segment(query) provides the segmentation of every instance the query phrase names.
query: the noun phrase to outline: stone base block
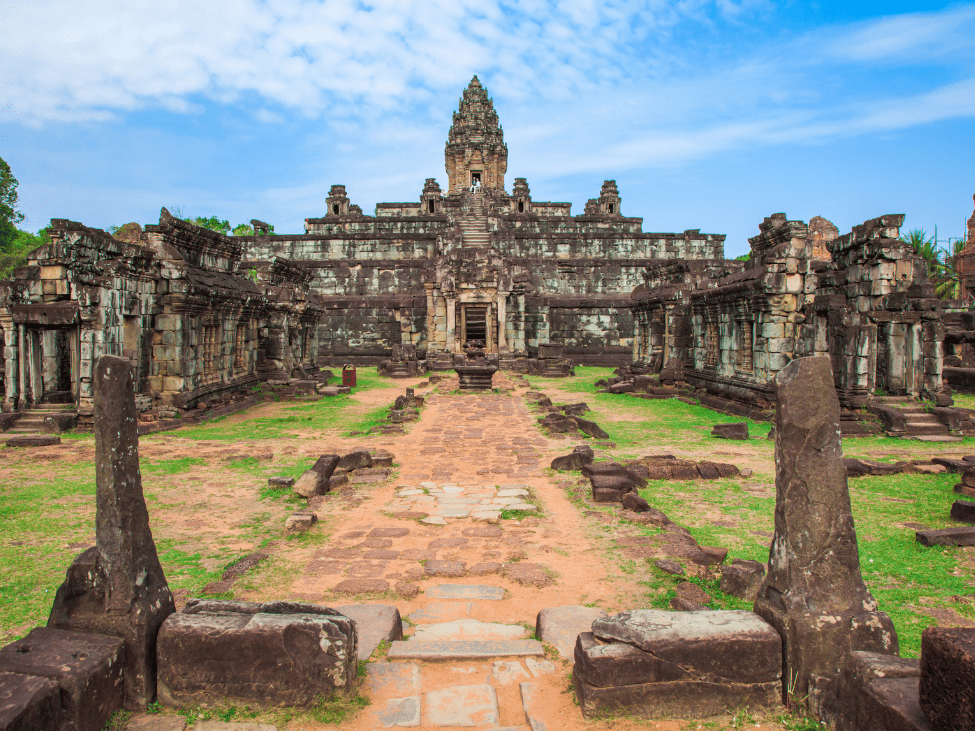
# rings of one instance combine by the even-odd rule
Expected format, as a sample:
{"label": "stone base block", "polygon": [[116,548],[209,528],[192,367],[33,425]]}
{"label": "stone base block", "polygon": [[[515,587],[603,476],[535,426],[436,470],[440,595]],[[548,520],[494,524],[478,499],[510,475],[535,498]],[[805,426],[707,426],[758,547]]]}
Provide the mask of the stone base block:
{"label": "stone base block", "polygon": [[63,718],[59,695],[59,688],[57,683],[49,679],[4,672],[0,672],[0,731],[36,731],[40,729],[58,729],[63,727]]}
{"label": "stone base block", "polygon": [[206,601],[191,603],[183,613],[171,615],[163,625],[158,638],[158,690],[161,703],[177,707],[240,701],[263,704],[308,707],[320,696],[328,697],[337,692],[352,692],[357,670],[357,632],[353,621],[326,607],[280,602],[265,604]]}
{"label": "stone base block", "polygon": [[920,704],[934,729],[975,729],[975,628],[927,628],[922,635],[922,647],[920,665]]}
{"label": "stone base block", "polygon": [[65,719],[72,731],[101,731],[113,713],[123,707],[122,665],[123,641],[118,638],[43,627],[33,629],[25,638],[0,648],[0,673],[14,673],[52,680],[58,685]]}
{"label": "stone base block", "polygon": [[644,719],[677,718],[693,719],[719,715],[740,708],[771,708],[780,704],[781,686],[779,681],[753,684],[716,683],[700,681],[657,682],[601,688],[589,685],[574,672],[573,676],[577,696],[583,715],[588,718],[602,714],[622,714]]}
{"label": "stone base block", "polygon": [[931,727],[920,708],[918,688],[920,670],[918,660],[870,652],[852,652],[839,674],[832,680],[824,692],[810,695],[811,708],[833,731],[930,731]]}

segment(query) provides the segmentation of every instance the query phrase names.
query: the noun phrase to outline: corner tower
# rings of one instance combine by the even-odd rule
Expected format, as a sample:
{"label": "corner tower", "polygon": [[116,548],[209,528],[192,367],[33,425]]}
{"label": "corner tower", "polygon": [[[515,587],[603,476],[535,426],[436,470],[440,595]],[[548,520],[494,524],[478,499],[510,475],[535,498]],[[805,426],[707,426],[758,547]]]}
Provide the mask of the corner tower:
{"label": "corner tower", "polygon": [[503,132],[491,99],[475,75],[460,100],[458,111],[454,113],[445,149],[445,165],[449,180],[449,194],[458,194],[469,188],[477,179],[483,189],[504,190],[504,177],[507,167],[507,147],[503,139]]}

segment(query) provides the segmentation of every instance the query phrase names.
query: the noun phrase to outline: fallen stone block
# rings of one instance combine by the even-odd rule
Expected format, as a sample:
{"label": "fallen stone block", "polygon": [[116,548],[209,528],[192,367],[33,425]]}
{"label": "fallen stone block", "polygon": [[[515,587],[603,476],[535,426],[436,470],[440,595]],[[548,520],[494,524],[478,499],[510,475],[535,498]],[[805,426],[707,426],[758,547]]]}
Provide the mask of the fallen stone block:
{"label": "fallen stone block", "polygon": [[269,486],[282,488],[291,487],[295,484],[295,478],[282,476],[276,476],[268,478],[268,484]]}
{"label": "fallen stone block", "polygon": [[970,546],[975,545],[975,527],[959,527],[955,528],[923,530],[916,531],[916,540],[924,546],[934,546],[938,545],[947,546]]}
{"label": "fallen stone block", "polygon": [[591,437],[598,439],[610,439],[609,434],[606,432],[594,422],[575,416],[568,417],[578,430]]}
{"label": "fallen stone block", "polygon": [[603,474],[597,474],[589,477],[592,486],[594,490],[612,489],[617,491],[622,495],[632,491],[636,491],[638,487],[630,478],[625,475]]}
{"label": "fallen stone block", "polygon": [[754,601],[766,573],[765,565],[757,561],[738,559],[734,559],[729,565],[723,566],[721,570],[720,587],[722,592],[750,601]]}
{"label": "fallen stone block", "polygon": [[975,487],[968,486],[962,483],[957,483],[959,484],[954,485],[953,491],[957,494],[963,495],[967,497],[975,497]]}
{"label": "fallen stone block", "polygon": [[595,477],[600,476],[611,476],[624,478],[633,485],[639,488],[646,487],[648,483],[646,479],[637,474],[618,463],[614,462],[608,463],[594,463],[586,465],[581,470],[583,475],[591,480]]}
{"label": "fallen stone block", "polygon": [[749,438],[748,427],[747,421],[740,423],[734,423],[716,424],[711,431],[711,435],[715,437],[727,439],[744,440]]}
{"label": "fallen stone block", "polygon": [[597,620],[607,618],[606,612],[598,608],[579,606],[563,606],[541,609],[537,615],[535,635],[539,640],[552,644],[564,659],[573,659],[577,640],[581,633],[591,633],[592,623]]}
{"label": "fallen stone block", "polygon": [[312,512],[297,512],[288,517],[285,522],[285,531],[289,533],[301,533],[306,532],[311,529],[313,525],[317,522],[317,515]]}
{"label": "fallen stone block", "polygon": [[621,503],[623,508],[636,513],[647,513],[651,508],[650,504],[644,499],[637,494],[630,492],[626,492],[621,499]]}
{"label": "fallen stone block", "polygon": [[930,627],[923,630],[920,666],[919,703],[934,729],[975,729],[975,628],[952,628]]}
{"label": "fallen stone block", "polygon": [[61,705],[59,687],[57,683],[46,678],[4,672],[0,672],[0,729],[7,731],[30,731],[66,728],[66,721]]}
{"label": "fallen stone block", "polygon": [[950,519],[960,522],[975,524],[975,502],[962,500],[958,500],[953,503],[950,514]]}
{"label": "fallen stone block", "polygon": [[48,679],[56,683],[60,692],[60,704],[67,727],[75,731],[101,731],[114,713],[122,707],[123,697],[122,659],[123,642],[120,638],[42,627],[31,630],[27,636],[0,649],[0,674],[14,673]]}
{"label": "fallen stone block", "polygon": [[10,438],[6,440],[6,446],[11,447],[19,447],[23,448],[38,447],[57,445],[61,443],[61,437],[52,435],[25,435]]}
{"label": "fallen stone block", "polygon": [[897,474],[903,471],[903,467],[897,464],[893,464],[849,458],[844,458],[843,462],[846,468],[848,477],[868,476],[883,476]]}
{"label": "fallen stone block", "polygon": [[593,488],[592,493],[593,501],[597,503],[617,503],[621,502],[623,493],[616,489],[612,488]]}
{"label": "fallen stone block", "polygon": [[362,468],[368,468],[372,466],[372,457],[368,450],[364,449],[358,449],[341,457],[337,465],[339,469],[350,470]]}
{"label": "fallen stone block", "polygon": [[576,424],[569,418],[559,413],[551,413],[538,420],[539,424],[552,433],[568,433],[576,431]]}
{"label": "fallen stone block", "polygon": [[313,470],[306,470],[298,479],[294,484],[293,491],[302,498],[311,498],[317,495],[322,495],[329,491],[329,480],[323,477],[320,473]]}
{"label": "fallen stone block", "polygon": [[582,469],[585,465],[592,464],[594,457],[592,449],[587,446],[581,446],[573,449],[573,452],[568,455],[557,457],[552,461],[551,466],[552,469],[563,471],[577,471]]}
{"label": "fallen stone block", "polygon": [[160,700],[165,706],[184,707],[240,701],[270,705],[309,707],[320,697],[329,697],[335,692],[349,693],[354,687],[357,671],[357,634],[354,622],[331,608],[284,602],[267,603],[205,601],[191,603],[184,612],[171,615],[161,628],[158,639],[158,685]]}
{"label": "fallen stone block", "polygon": [[962,459],[947,458],[941,457],[936,457],[931,460],[933,464],[939,464],[945,467],[950,472],[964,475],[968,470],[972,468],[972,463]]}

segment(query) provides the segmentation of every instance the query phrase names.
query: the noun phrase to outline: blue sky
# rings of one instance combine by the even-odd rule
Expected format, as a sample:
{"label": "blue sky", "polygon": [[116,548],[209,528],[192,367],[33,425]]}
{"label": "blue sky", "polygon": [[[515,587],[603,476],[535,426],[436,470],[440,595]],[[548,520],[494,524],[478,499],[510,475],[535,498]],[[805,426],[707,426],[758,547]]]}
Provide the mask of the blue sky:
{"label": "blue sky", "polygon": [[618,180],[624,214],[643,217],[646,232],[694,229],[727,234],[726,256],[743,254],[763,217],[779,211],[803,220],[822,214],[845,232],[865,219],[888,213],[907,213],[906,228],[938,229],[939,238],[963,235],[975,187],[975,3],[772,2],[761,0],[574,0],[374,0],[370,2],[210,0],[50,2],[3,0],[0,4],[0,152],[20,182],[20,204],[32,231],[58,216],[102,228],[131,221],[155,223],[161,206],[238,222],[256,218],[271,222],[279,233],[301,233],[304,218],[323,215],[329,185],[341,182],[368,214],[377,202],[418,200],[425,177],[447,185],[442,149],[462,90],[476,73],[493,98],[509,145],[508,190],[515,177],[527,177],[534,200],[571,201],[576,214],[607,178]]}

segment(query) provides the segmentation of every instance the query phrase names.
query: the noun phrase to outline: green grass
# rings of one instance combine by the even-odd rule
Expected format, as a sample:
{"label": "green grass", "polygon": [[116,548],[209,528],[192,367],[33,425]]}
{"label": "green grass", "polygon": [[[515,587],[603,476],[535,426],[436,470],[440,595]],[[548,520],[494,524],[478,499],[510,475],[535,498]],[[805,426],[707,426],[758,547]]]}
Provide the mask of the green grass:
{"label": "green grass", "polygon": [[[182,428],[170,433],[183,438],[202,440],[241,441],[293,438],[299,433],[311,430],[323,430],[338,431],[343,434],[355,431],[365,432],[384,420],[389,407],[383,407],[363,412],[357,401],[350,394],[324,398],[313,402],[299,402],[280,408],[281,414],[273,416],[242,419],[237,415],[218,417],[204,424]],[[394,387],[398,384],[394,380],[378,376],[374,369],[359,369],[357,376],[357,385],[353,392],[357,393],[373,389]]]}
{"label": "green grass", "polygon": [[[952,597],[971,594],[975,584],[970,572],[959,567],[960,548],[925,548],[916,542],[913,529],[904,527],[903,523],[918,523],[930,528],[950,527],[948,512],[953,499],[952,486],[957,480],[957,475],[899,475],[884,477],[863,477],[849,480],[851,499],[857,528],[863,578],[882,610],[889,614],[898,631],[902,656],[918,657],[921,631],[935,624],[934,618],[917,610],[960,607]],[[755,535],[754,531],[772,533],[775,497],[759,498],[748,494],[737,479],[694,482],[653,481],[640,494],[678,523],[687,527],[699,544],[729,547],[728,561],[737,558],[757,560],[768,562],[767,537]],[[672,596],[676,578],[661,573],[649,585],[656,590],[651,603],[664,608]],[[715,608],[748,608],[719,590],[716,581],[695,580],[716,600]],[[719,526],[703,513],[716,510],[734,520],[735,526]],[[757,475],[771,483],[772,475]]]}
{"label": "green grass", "polygon": [[[528,376],[532,389],[552,395],[550,390],[579,394],[578,400],[585,401],[592,410],[583,417],[595,422],[606,431],[618,448],[644,446],[649,443],[665,445],[676,445],[704,441],[718,443],[709,434],[714,425],[722,423],[748,422],[750,435],[759,439],[751,443],[765,444],[767,449],[772,450],[772,443],[758,441],[767,437],[772,423],[754,421],[741,417],[723,414],[699,405],[688,404],[676,399],[642,399],[622,394],[596,394],[596,381],[613,377],[613,370],[609,368],[577,367],[575,377],[562,379]],[[563,403],[567,400],[552,398],[556,403]]]}

